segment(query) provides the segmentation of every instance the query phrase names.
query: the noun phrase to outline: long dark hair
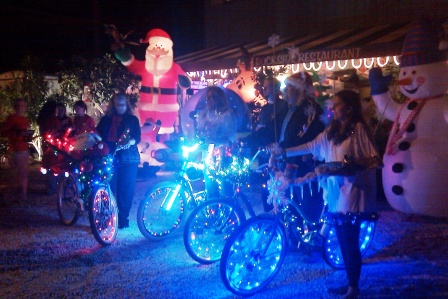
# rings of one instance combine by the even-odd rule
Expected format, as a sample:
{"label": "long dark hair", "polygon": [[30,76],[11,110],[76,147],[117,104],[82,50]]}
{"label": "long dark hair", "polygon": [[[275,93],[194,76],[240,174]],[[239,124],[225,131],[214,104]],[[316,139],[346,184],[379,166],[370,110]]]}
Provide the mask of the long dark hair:
{"label": "long dark hair", "polygon": [[118,93],[113,95],[108,104],[106,112],[106,115],[111,116],[112,116],[117,113],[116,112],[115,106],[114,104],[116,100],[126,100],[126,104],[127,108],[125,113],[123,114],[126,115],[132,115],[133,113],[133,109],[130,103],[129,98],[125,93]]}
{"label": "long dark hair", "polygon": [[347,113],[347,116],[349,120],[347,125],[342,133],[340,131],[341,126],[341,122],[333,119],[329,126],[327,136],[328,140],[331,140],[337,145],[341,144],[344,140],[348,138],[355,128],[358,123],[361,123],[366,131],[372,142],[373,140],[373,136],[370,128],[365,121],[362,114],[362,109],[361,102],[359,94],[354,91],[350,90],[342,90],[335,94],[335,97],[339,97],[342,102],[344,102]]}
{"label": "long dark hair", "polygon": [[57,102],[52,100],[48,100],[42,107],[38,114],[37,121],[38,125],[40,125],[50,118],[52,117],[56,117]]}

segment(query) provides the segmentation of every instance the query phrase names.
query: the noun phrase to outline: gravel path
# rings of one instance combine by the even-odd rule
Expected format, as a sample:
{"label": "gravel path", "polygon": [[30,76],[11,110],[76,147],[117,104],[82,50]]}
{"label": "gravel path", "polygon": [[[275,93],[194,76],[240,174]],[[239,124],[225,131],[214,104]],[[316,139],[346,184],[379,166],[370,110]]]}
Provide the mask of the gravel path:
{"label": "gravel path", "polygon": [[[144,191],[157,181],[169,178],[160,174],[157,179],[138,181],[130,228],[119,232],[116,242],[108,247],[100,247],[90,232],[87,215],[83,216],[74,226],[66,227],[60,224],[57,213],[55,199],[43,194],[42,177],[34,171],[31,179],[29,203],[25,205],[16,204],[0,207],[0,298],[237,298],[225,289],[219,274],[219,264],[199,265],[190,258],[184,248],[180,229],[165,241],[151,243],[140,234],[135,221],[136,209]],[[406,217],[391,209],[384,200],[380,205],[380,218],[372,245],[364,261],[361,283],[362,298],[448,298],[448,221],[421,217]],[[282,268],[272,283],[264,290],[251,298],[339,298],[328,293],[327,288],[337,287],[345,282],[345,272],[331,269],[320,256],[305,256],[293,248],[288,254]],[[247,193],[258,208],[259,191],[255,188]]]}

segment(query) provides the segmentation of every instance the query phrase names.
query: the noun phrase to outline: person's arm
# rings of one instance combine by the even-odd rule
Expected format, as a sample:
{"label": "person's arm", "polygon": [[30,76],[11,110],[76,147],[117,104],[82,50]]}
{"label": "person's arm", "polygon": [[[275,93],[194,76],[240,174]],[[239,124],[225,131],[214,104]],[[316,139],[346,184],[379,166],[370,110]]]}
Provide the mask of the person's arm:
{"label": "person's arm", "polygon": [[309,147],[308,143],[300,145],[297,146],[284,149],[285,158],[286,157],[292,157],[307,154],[311,152]]}
{"label": "person's arm", "polygon": [[325,149],[328,144],[326,137],[326,131],[320,133],[316,138],[311,141],[301,145],[296,146],[283,149],[278,143],[273,144],[268,146],[268,150],[271,154],[276,155],[284,155],[283,159],[284,158],[297,156],[306,154],[310,153],[314,156],[319,160],[325,159]]}
{"label": "person's arm", "polygon": [[105,131],[106,133],[105,126],[105,117],[107,116],[103,116],[100,120],[97,126],[96,127],[96,131],[103,140],[103,142],[106,138],[107,137]]}
{"label": "person's arm", "polygon": [[[132,121],[131,126],[131,139],[135,140],[134,141],[134,144],[138,144],[141,140],[141,130],[139,122],[137,118],[137,117],[133,116],[131,120]],[[132,143],[131,145],[133,145]]]}

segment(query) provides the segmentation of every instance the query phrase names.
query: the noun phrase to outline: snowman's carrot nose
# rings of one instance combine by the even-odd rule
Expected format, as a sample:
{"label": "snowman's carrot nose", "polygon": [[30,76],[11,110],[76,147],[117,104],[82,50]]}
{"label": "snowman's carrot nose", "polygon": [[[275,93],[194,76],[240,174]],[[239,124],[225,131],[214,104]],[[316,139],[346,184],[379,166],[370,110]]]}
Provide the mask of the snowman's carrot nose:
{"label": "snowman's carrot nose", "polygon": [[397,81],[397,84],[400,85],[411,85],[412,83],[412,79],[410,78],[404,78],[402,79]]}

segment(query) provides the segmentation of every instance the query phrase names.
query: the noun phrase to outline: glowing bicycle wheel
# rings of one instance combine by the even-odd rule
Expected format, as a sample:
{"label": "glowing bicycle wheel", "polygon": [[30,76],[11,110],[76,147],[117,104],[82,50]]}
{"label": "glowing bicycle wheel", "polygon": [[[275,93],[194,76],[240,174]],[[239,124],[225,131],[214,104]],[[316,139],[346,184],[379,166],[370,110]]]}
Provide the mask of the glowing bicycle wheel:
{"label": "glowing bicycle wheel", "polygon": [[258,216],[248,220],[232,234],[224,247],[220,263],[220,271],[221,277],[226,288],[237,295],[248,296],[252,295],[266,287],[274,278],[281,267],[287,252],[287,245],[286,234],[283,227],[274,216]]}
{"label": "glowing bicycle wheel", "polygon": [[137,223],[140,231],[144,237],[152,241],[159,241],[170,234],[174,230],[180,226],[184,211],[184,192],[181,183],[173,182],[163,182],[153,186],[143,200],[140,202],[137,213]]}
{"label": "glowing bicycle wheel", "polygon": [[108,185],[100,185],[94,190],[93,190],[89,200],[89,219],[92,232],[96,240],[102,245],[109,245],[116,239],[118,224],[118,209],[116,200]]}
{"label": "glowing bicycle wheel", "polygon": [[196,261],[202,264],[210,264],[220,260],[224,245],[229,237],[245,220],[245,214],[240,208],[228,200],[222,199],[215,199],[204,202],[200,205],[191,213],[186,222],[184,230],[184,243],[187,253]]}
{"label": "glowing bicycle wheel", "polygon": [[[334,226],[332,226],[326,239],[324,243],[323,250],[323,254],[324,258],[328,265],[336,269],[344,269],[345,266]],[[367,221],[365,220],[361,222],[360,229],[359,244],[362,257],[366,253],[373,239],[374,234],[376,225],[376,221]]]}

